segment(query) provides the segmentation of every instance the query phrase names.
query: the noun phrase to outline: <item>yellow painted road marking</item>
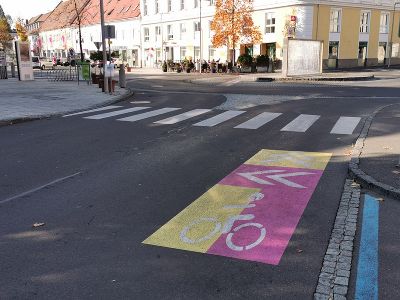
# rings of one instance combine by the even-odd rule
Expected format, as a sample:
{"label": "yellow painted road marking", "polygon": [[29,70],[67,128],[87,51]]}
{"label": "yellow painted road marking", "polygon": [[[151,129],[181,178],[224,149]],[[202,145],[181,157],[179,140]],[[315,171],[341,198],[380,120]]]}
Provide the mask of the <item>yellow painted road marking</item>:
{"label": "yellow painted road marking", "polygon": [[[217,184],[158,230],[142,243],[191,251],[205,253],[216,241],[220,237],[221,232],[215,233],[211,238],[198,243],[190,244],[181,240],[180,234],[185,227],[197,220],[206,219],[214,219],[221,224],[224,224],[231,215],[240,215],[244,208],[235,208],[223,209],[228,205],[247,205],[251,195],[260,191],[260,189],[236,187],[232,186],[226,186]],[[216,223],[209,221],[204,221],[193,227],[187,232],[186,236],[193,240],[209,235],[216,227]]]}
{"label": "yellow painted road marking", "polygon": [[245,163],[246,164],[268,166],[275,166],[296,168],[300,168],[320,170],[324,170],[330,159],[332,154],[330,153],[305,152],[295,151],[268,150],[267,150],[262,150],[259,152]]}

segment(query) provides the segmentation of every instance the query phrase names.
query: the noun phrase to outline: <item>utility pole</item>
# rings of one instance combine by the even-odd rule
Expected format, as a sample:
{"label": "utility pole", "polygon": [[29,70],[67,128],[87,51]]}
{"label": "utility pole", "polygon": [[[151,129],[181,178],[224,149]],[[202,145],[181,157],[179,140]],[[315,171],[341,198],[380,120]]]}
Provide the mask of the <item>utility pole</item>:
{"label": "utility pole", "polygon": [[393,9],[392,25],[391,30],[389,49],[389,56],[388,63],[388,67],[389,69],[391,65],[391,61],[393,49],[393,39],[394,29],[394,25],[396,10],[396,5],[400,4],[400,2],[394,2]]}
{"label": "utility pole", "polygon": [[202,46],[202,0],[199,0],[200,4],[199,2],[200,16],[200,26],[199,24],[200,28],[199,27],[200,31],[200,48],[199,46],[200,50],[200,73],[202,73],[202,61],[203,57],[202,52],[203,51]]}
{"label": "utility pole", "polygon": [[103,0],[100,0],[100,6],[101,26],[102,41],[103,57],[103,64],[104,88],[105,93],[109,92],[108,91],[108,82],[105,78],[106,71],[107,55],[106,51],[107,51],[106,45],[105,30],[104,10],[104,7]]}

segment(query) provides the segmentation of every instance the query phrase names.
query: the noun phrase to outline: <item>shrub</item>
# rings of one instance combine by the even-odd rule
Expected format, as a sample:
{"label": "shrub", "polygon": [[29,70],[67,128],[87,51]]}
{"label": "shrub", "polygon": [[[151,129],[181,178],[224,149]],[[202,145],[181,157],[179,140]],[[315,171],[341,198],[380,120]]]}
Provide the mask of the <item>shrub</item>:
{"label": "shrub", "polygon": [[238,57],[237,61],[241,66],[245,67],[249,67],[251,66],[253,61],[253,57],[251,55],[247,54],[243,54]]}
{"label": "shrub", "polygon": [[265,55],[260,55],[256,57],[256,65],[261,67],[265,67],[269,65],[269,57]]}

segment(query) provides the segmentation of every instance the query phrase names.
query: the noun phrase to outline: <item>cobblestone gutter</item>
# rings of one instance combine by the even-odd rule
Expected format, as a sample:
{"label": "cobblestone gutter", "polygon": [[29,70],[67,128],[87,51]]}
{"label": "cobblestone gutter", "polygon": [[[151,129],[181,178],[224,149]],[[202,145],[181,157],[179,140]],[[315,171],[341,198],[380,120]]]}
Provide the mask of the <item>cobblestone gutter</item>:
{"label": "cobblestone gutter", "polygon": [[323,261],[323,265],[319,277],[318,282],[314,296],[314,300],[339,300],[346,299],[348,289],[353,252],[353,246],[355,237],[360,200],[360,185],[350,180],[346,180],[339,207],[334,224],[331,236],[325,256]]}

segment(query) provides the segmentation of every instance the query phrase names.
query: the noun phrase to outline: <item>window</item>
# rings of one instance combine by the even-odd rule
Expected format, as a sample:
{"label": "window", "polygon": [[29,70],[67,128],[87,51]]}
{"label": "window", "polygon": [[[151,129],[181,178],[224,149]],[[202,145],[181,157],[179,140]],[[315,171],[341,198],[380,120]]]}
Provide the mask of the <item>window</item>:
{"label": "window", "polygon": [[173,34],[172,25],[167,25],[167,28],[168,40],[173,40]]}
{"label": "window", "polygon": [[340,31],[341,15],[341,11],[338,9],[332,9],[330,13],[330,32],[333,33],[339,33]]}
{"label": "window", "polygon": [[276,21],[275,17],[275,13],[266,13],[265,18],[265,33],[275,33],[275,25]]}
{"label": "window", "polygon": [[389,31],[389,13],[383,13],[381,14],[380,23],[380,33],[385,34],[387,34]]}
{"label": "window", "polygon": [[209,25],[208,23],[209,27],[209,32],[208,32],[210,39],[212,37],[213,33],[212,29],[211,28],[212,21],[209,21]]}
{"label": "window", "polygon": [[209,59],[211,62],[214,58],[215,60],[215,49],[211,46],[209,46]]}
{"label": "window", "polygon": [[210,5],[214,5],[215,4],[215,0],[211,0],[209,1]]}
{"label": "window", "polygon": [[197,59],[200,59],[200,48],[199,46],[195,46],[194,49],[194,60],[197,61]]}
{"label": "window", "polygon": [[369,32],[369,28],[370,12],[361,12],[360,25],[360,33],[367,33]]}
{"label": "window", "polygon": [[186,28],[185,23],[181,23],[180,26],[180,38],[181,40],[184,39],[184,38],[186,34]]}
{"label": "window", "polygon": [[132,39],[135,39],[135,30],[133,28],[132,33]]}
{"label": "window", "polygon": [[199,5],[199,0],[194,0],[194,8],[197,8]]}
{"label": "window", "polygon": [[180,59],[183,60],[186,58],[186,47],[180,47]]}
{"label": "window", "polygon": [[171,12],[172,10],[172,0],[168,0],[168,1],[167,5],[168,3],[167,8],[168,12]]}
{"label": "window", "polygon": [[149,41],[150,37],[149,28],[145,27],[144,30],[144,41],[147,42]]}
{"label": "window", "polygon": [[184,10],[185,6],[185,0],[181,0],[180,3],[180,9],[183,10]]}
{"label": "window", "polygon": [[194,29],[195,33],[196,31],[200,31],[200,22],[194,22]]}
{"label": "window", "polygon": [[329,59],[337,59],[338,57],[339,42],[329,42]]}
{"label": "window", "polygon": [[147,16],[146,15],[148,14],[147,7],[147,0],[143,0],[143,15]]}
{"label": "window", "polygon": [[156,41],[159,41],[159,39],[161,35],[161,28],[160,26],[156,26],[155,29]]}
{"label": "window", "polygon": [[155,8],[155,14],[158,14],[159,12],[159,0],[155,0],[155,4],[154,2]]}

